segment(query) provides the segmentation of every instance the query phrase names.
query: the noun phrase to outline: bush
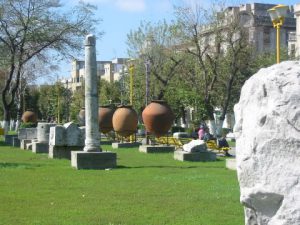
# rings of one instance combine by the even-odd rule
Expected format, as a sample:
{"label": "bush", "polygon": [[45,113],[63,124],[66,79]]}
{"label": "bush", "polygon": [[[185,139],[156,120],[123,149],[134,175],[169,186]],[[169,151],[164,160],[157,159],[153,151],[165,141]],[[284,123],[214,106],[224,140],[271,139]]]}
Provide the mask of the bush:
{"label": "bush", "polygon": [[37,127],[37,124],[35,123],[29,122],[25,122],[27,123],[21,123],[20,127],[18,128],[33,128]]}
{"label": "bush", "polygon": [[179,126],[173,126],[171,129],[171,133],[180,132],[185,132],[185,128],[183,128]]}

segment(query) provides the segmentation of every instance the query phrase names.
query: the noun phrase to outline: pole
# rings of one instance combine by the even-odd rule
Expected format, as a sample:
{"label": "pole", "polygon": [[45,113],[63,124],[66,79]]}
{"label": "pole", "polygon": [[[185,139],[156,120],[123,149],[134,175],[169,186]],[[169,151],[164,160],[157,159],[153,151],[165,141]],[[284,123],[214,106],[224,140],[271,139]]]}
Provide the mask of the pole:
{"label": "pole", "polygon": [[[134,65],[130,65],[129,69],[130,77],[130,105],[134,106],[133,105],[133,79],[134,69]],[[134,135],[131,135],[130,138],[130,139],[131,144],[134,140]]]}
{"label": "pole", "polygon": [[[148,104],[149,100],[149,80],[150,66],[150,62],[148,61],[145,62],[146,70],[146,93],[145,108]],[[146,145],[149,145],[149,138],[147,130],[146,129],[145,135],[146,141]]]}
{"label": "pole", "polygon": [[279,22],[276,26],[277,34],[277,39],[276,37],[277,44],[276,42],[277,46],[277,64],[281,63],[280,62],[280,26]]}
{"label": "pole", "polygon": [[130,105],[133,105],[133,79],[134,69],[134,65],[132,65],[129,67],[130,79]]}

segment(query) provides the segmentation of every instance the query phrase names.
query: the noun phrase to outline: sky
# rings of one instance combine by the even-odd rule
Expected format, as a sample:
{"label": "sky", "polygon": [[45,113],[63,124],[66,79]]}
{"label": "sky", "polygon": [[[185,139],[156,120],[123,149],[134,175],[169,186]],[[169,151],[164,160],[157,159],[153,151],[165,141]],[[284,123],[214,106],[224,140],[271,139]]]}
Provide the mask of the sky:
{"label": "sky", "polygon": [[[104,34],[100,40],[97,40],[97,60],[110,60],[117,57],[127,57],[127,45],[126,47],[127,34],[132,30],[136,30],[139,26],[142,20],[153,22],[160,21],[164,19],[168,21],[174,19],[173,14],[173,5],[191,4],[195,3],[207,6],[212,2],[209,0],[83,0],[83,1],[97,6],[97,15],[103,20],[96,28],[104,32]],[[281,4],[292,5],[300,2],[300,0],[259,0],[255,1],[251,0],[232,0],[228,2],[231,6],[254,2],[261,3]],[[62,78],[70,77],[71,63],[69,62],[62,62],[59,71],[57,71],[59,77]],[[75,4],[76,0],[60,0],[64,4]],[[81,60],[84,56],[82,53]]]}

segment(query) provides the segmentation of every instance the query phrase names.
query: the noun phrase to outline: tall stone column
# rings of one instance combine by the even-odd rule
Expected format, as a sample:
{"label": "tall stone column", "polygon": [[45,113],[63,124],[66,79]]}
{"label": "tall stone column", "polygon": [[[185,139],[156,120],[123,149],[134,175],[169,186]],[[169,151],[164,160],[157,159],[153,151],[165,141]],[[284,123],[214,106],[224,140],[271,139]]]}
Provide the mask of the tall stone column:
{"label": "tall stone column", "polygon": [[96,51],[95,47],[96,41],[94,35],[88,35],[85,40],[85,107],[85,131],[86,135],[85,142],[85,146],[82,151],[71,151],[71,166],[77,169],[100,169],[113,168],[117,166],[116,158],[117,159],[116,153],[104,151],[101,150],[100,145],[100,138],[98,118],[98,107],[97,72]]}
{"label": "tall stone column", "polygon": [[85,122],[86,134],[84,152],[94,152],[101,151],[100,145],[98,115],[98,104],[97,73],[96,50],[95,46],[96,42],[95,36],[90,34],[86,37],[85,42]]}

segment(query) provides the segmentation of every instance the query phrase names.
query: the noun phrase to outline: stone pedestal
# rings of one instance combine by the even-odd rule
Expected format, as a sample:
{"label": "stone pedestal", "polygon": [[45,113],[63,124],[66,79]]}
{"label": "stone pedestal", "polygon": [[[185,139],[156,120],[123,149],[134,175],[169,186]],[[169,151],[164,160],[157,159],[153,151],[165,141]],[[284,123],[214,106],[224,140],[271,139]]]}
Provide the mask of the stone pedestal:
{"label": "stone pedestal", "polygon": [[116,153],[108,152],[90,152],[76,151],[72,151],[71,154],[71,166],[77,169],[101,169],[112,168],[116,167],[116,157],[117,159]]}
{"label": "stone pedestal", "polygon": [[139,147],[139,151],[145,153],[163,153],[174,152],[175,148],[174,146],[158,145],[140,145]]}
{"label": "stone pedestal", "polygon": [[55,146],[49,145],[49,158],[62,159],[71,159],[71,152],[74,151],[79,151],[83,149],[83,147],[81,146]]}
{"label": "stone pedestal", "polygon": [[13,144],[13,138],[18,136],[16,135],[6,135],[5,134],[4,139],[5,144],[10,145],[12,146]]}
{"label": "stone pedestal", "polygon": [[226,159],[226,168],[233,170],[237,170],[236,163],[236,159],[235,158],[233,159]]}
{"label": "stone pedestal", "polygon": [[216,153],[211,152],[207,151],[203,152],[191,152],[179,151],[175,151],[174,154],[174,158],[175,160],[184,161],[215,161],[216,159]]}
{"label": "stone pedestal", "polygon": [[12,146],[16,147],[20,147],[20,139],[19,141],[18,137],[13,137],[12,140]]}
{"label": "stone pedestal", "polygon": [[112,143],[112,148],[116,149],[119,148],[130,148],[137,147],[141,145],[141,143],[137,142],[129,143],[131,142],[126,142],[122,143]]}
{"label": "stone pedestal", "polygon": [[22,141],[21,139],[20,148],[25,150],[26,148],[27,150],[27,144],[31,143],[33,141],[30,139],[23,139]]}
{"label": "stone pedestal", "polygon": [[34,142],[32,144],[32,152],[35,153],[48,153],[49,151],[49,145],[48,143]]}

